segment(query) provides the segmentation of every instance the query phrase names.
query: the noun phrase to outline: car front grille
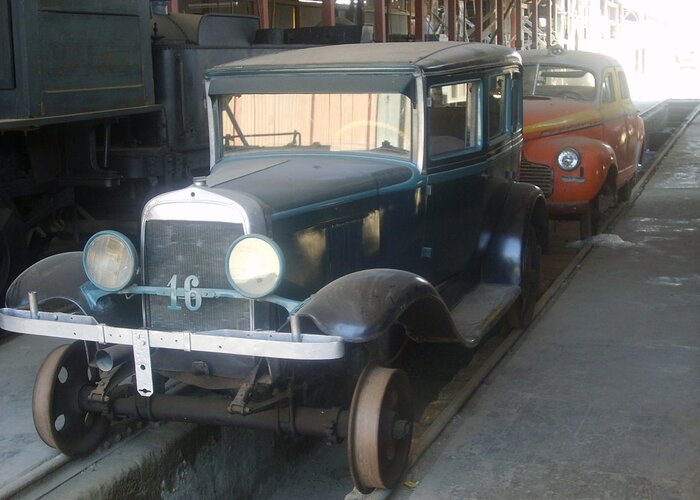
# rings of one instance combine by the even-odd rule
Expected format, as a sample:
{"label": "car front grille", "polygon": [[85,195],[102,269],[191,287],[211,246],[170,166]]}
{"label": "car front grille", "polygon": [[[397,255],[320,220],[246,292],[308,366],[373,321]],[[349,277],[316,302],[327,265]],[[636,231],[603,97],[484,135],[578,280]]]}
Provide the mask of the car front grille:
{"label": "car front grille", "polygon": [[[222,222],[167,220],[147,220],[145,228],[144,276],[146,286],[168,287],[173,275],[177,275],[176,286],[182,289],[186,277],[193,275],[199,279],[198,288],[232,289],[226,277],[225,262],[227,251],[232,243],[243,234],[243,227],[239,224]],[[204,298],[199,309],[193,312],[187,308],[182,298],[177,299],[178,310],[170,309],[171,301],[170,297],[147,295],[145,301],[148,327],[169,331],[185,330],[192,331],[203,331],[221,328],[250,329],[249,301],[242,299]]]}
{"label": "car front grille", "polygon": [[522,160],[520,166],[519,181],[533,184],[541,188],[546,197],[553,193],[553,175],[552,171],[548,166],[531,163],[525,160]]}

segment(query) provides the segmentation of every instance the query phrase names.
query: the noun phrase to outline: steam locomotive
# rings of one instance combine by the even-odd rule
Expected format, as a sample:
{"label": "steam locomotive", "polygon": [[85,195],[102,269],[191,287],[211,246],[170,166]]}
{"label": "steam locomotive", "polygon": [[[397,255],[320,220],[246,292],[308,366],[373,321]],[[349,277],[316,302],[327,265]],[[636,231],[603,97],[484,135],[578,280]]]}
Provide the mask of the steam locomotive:
{"label": "steam locomotive", "polygon": [[105,227],[116,228],[129,235],[138,234],[138,221],[144,202],[154,195],[189,183],[193,176],[207,171],[209,164],[208,141],[203,73],[207,68],[233,60],[313,44],[360,42],[371,36],[360,26],[282,30],[259,30],[257,17],[224,15],[154,14],[147,0],[118,0],[77,2],[69,0],[1,0],[0,5],[0,297],[14,275],[45,253],[81,244],[87,236]]}

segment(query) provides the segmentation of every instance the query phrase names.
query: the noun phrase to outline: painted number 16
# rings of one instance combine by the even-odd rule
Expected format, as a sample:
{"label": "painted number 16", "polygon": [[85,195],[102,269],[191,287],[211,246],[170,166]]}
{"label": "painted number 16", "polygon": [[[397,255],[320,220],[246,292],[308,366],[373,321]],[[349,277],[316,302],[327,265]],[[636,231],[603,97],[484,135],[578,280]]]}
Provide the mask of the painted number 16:
{"label": "painted number 16", "polygon": [[[184,302],[188,310],[192,311],[196,311],[200,309],[202,304],[202,295],[196,288],[199,284],[199,280],[195,275],[190,275],[185,278],[184,283],[184,292]],[[178,294],[177,281],[177,274],[174,274],[168,284],[170,291],[170,304],[167,309],[174,310],[181,310],[182,308],[177,303]]]}

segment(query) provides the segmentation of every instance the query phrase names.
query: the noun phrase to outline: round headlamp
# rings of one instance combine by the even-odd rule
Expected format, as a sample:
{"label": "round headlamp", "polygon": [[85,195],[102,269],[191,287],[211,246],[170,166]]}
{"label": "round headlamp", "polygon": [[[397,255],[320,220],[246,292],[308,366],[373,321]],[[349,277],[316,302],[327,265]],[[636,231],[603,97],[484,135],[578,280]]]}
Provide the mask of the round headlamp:
{"label": "round headlamp", "polygon": [[97,287],[103,290],[112,292],[120,290],[132,283],[138,268],[138,261],[135,247],[127,237],[120,233],[113,231],[101,231],[92,236],[88,241],[83,252],[83,264],[88,279]]}
{"label": "round headlamp", "polygon": [[230,283],[237,291],[249,298],[259,298],[273,293],[281,282],[284,269],[284,260],[283,255],[278,245],[268,238],[261,235],[245,235],[234,242],[229,249],[226,260],[226,272]]}
{"label": "round headlamp", "polygon": [[571,148],[565,148],[557,155],[557,162],[559,167],[563,170],[567,171],[571,171],[578,167],[580,162],[580,155],[575,149]]}

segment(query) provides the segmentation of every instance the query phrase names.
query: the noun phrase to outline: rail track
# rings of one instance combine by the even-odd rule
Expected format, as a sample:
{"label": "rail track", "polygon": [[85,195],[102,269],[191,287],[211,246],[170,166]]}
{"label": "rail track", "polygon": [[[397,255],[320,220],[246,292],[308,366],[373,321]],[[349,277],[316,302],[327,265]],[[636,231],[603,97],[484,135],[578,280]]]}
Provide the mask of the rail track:
{"label": "rail track", "polygon": [[[509,330],[504,327],[497,327],[468,361],[456,367],[452,366],[450,376],[443,375],[440,387],[429,389],[430,395],[423,397],[423,410],[420,419],[415,424],[414,437],[411,449],[411,467],[415,464],[484,381],[499,362],[516,344],[527,335],[527,330]],[[96,463],[140,438],[147,427],[136,421],[124,421],[113,427],[106,443],[90,457],[74,460],[60,454],[53,457],[0,488],[0,499],[30,496],[36,498],[50,495],[53,489],[81,473]],[[543,258],[543,289],[535,307],[534,323],[553,300],[560,294],[577,271],[581,263],[593,248],[591,241],[577,249],[571,248],[567,245],[578,237],[578,227],[576,222],[556,221],[551,226],[552,244],[550,253]],[[633,204],[660,163],[686,128],[700,112],[700,105],[692,109],[670,137],[648,162],[634,188],[630,202],[611,207],[604,213],[601,223],[601,232],[605,232],[615,221],[619,215]],[[393,492],[389,490],[376,490],[369,495],[363,495],[356,491],[349,492],[346,498],[360,498],[379,499],[388,498]],[[0,335],[0,349],[11,348],[13,335]],[[287,477],[296,476],[296,471],[287,471]],[[172,387],[172,391],[178,392],[180,387]]]}

